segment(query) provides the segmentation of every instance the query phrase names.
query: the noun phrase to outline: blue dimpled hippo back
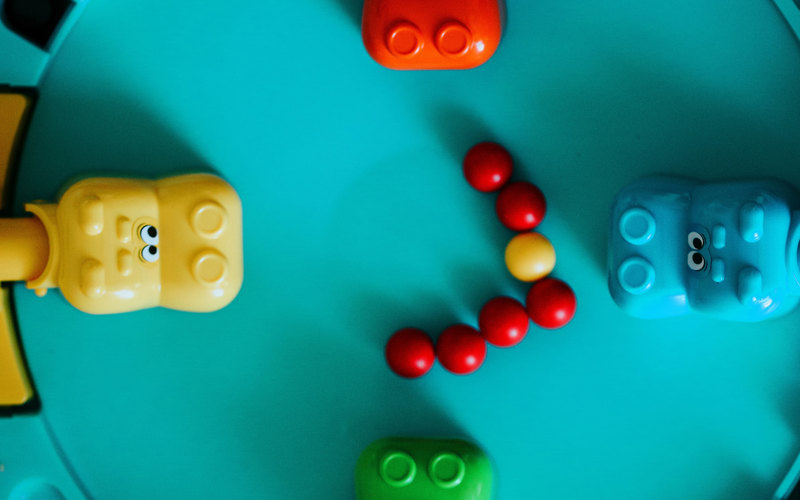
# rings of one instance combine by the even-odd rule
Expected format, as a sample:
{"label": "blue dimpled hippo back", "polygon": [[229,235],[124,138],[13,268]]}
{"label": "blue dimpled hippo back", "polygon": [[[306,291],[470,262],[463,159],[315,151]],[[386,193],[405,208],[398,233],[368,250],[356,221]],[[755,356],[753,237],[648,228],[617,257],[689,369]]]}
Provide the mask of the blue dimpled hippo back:
{"label": "blue dimpled hippo back", "polygon": [[637,180],[618,193],[613,204],[609,243],[609,289],[616,303],[633,316],[645,318],[667,317],[697,311],[720,318],[741,321],[758,321],[783,314],[793,309],[800,299],[800,270],[798,266],[798,246],[800,242],[800,193],[787,184],[773,180],[755,180],[706,183],[684,178],[654,177]]}

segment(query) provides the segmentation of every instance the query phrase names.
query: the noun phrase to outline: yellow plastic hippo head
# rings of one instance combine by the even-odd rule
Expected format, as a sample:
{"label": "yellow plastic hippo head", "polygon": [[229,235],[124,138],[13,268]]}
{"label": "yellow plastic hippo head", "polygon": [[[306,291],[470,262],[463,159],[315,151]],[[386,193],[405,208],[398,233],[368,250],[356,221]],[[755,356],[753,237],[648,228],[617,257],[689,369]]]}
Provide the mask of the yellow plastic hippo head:
{"label": "yellow plastic hippo head", "polygon": [[232,187],[219,177],[208,174],[192,174],[165,178],[157,181],[116,178],[93,178],[80,181],[70,187],[56,204],[35,203],[26,205],[26,209],[38,217],[45,226],[50,247],[48,261],[41,275],[26,283],[42,295],[47,288],[58,287],[69,302],[80,310],[95,314],[119,313],[159,306],[185,311],[206,312],[218,310],[232,301],[239,291],[243,278],[242,212],[240,199]]}

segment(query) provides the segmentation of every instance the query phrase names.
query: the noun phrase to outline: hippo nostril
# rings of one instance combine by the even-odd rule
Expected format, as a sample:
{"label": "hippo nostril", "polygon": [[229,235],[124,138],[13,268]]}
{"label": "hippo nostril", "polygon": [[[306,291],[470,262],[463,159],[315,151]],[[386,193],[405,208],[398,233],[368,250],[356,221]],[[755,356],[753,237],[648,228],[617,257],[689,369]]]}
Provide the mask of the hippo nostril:
{"label": "hippo nostril", "polygon": [[228,272],[228,263],[224,256],[211,249],[206,249],[198,254],[195,258],[192,265],[192,271],[195,278],[199,283],[212,288],[220,285],[226,279]]}
{"label": "hippo nostril", "polygon": [[419,53],[423,46],[423,39],[422,34],[416,26],[409,22],[405,21],[401,21],[393,26],[386,35],[386,45],[389,51],[397,57],[406,58],[412,57]]}
{"label": "hippo nostril", "polygon": [[467,27],[460,23],[452,21],[447,23],[438,29],[435,40],[437,48],[444,56],[457,57],[462,56],[469,52],[473,41],[471,32]]}
{"label": "hippo nostril", "polygon": [[417,472],[416,463],[412,457],[405,452],[392,450],[383,456],[380,462],[379,473],[383,480],[389,485],[395,488],[403,487],[413,482]]}
{"label": "hippo nostril", "polygon": [[218,238],[226,228],[228,223],[228,218],[227,213],[223,207],[214,201],[206,200],[196,205],[192,210],[190,214],[190,221],[195,232],[202,237],[212,239]]}
{"label": "hippo nostril", "polygon": [[650,241],[654,236],[656,229],[656,223],[654,218],[650,212],[643,208],[636,207],[626,210],[621,216],[619,224],[619,229],[620,233],[626,241],[634,245],[642,245]]}
{"label": "hippo nostril", "polygon": [[640,257],[631,257],[622,262],[618,270],[617,275],[620,284],[624,290],[631,294],[638,295],[647,291],[653,284],[655,280],[655,270],[649,262]]}

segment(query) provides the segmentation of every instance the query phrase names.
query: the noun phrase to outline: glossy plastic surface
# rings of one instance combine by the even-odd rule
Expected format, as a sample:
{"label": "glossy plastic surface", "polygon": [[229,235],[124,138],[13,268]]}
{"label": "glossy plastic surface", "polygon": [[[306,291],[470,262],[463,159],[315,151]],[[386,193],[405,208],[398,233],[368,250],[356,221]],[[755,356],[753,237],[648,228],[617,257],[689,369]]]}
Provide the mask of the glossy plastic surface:
{"label": "glossy plastic surface", "polygon": [[10,89],[4,91],[0,88],[0,177],[3,181],[2,189],[0,195],[5,192],[6,183],[12,163],[19,154],[18,147],[23,132],[24,124],[27,120],[32,104],[32,98],[27,94]]}
{"label": "glossy plastic surface", "polygon": [[800,271],[798,265],[800,238],[800,194],[787,184],[771,180],[702,182],[676,178],[645,178],[626,186],[616,197],[612,210],[609,249],[609,286],[613,299],[631,315],[647,318],[674,316],[694,310],[724,319],[744,321],[758,321],[784,314],[793,309],[800,299]]}
{"label": "glossy plastic surface", "polygon": [[403,377],[410,378],[420,377],[429,371],[435,362],[435,351],[433,342],[425,332],[414,328],[405,328],[394,333],[387,343],[385,350],[385,357],[390,368],[397,374]]}
{"label": "glossy plastic surface", "polygon": [[517,301],[509,297],[497,297],[487,302],[481,309],[479,316],[480,333],[490,344],[500,347],[510,347],[516,345],[524,339],[530,326],[530,320],[524,306]]}
{"label": "glossy plastic surface", "polygon": [[[631,317],[613,303],[607,288],[608,209],[620,187],[647,173],[670,172],[707,177],[774,175],[800,187],[800,48],[772,3],[765,1],[612,2],[547,0],[513,2],[501,47],[487,64],[467,72],[386,71],[365,54],[359,32],[361,3],[347,0],[250,1],[227,5],[183,0],[91,1],[46,73],[21,161],[14,207],[22,217],[24,201],[51,199],[78,174],[160,178],[184,168],[212,167],[235,187],[243,203],[247,275],[237,299],[217,313],[198,315],[158,308],[121,315],[91,316],[74,309],[55,289],[40,299],[20,284],[14,287],[22,344],[53,434],[92,498],[120,500],[198,498],[353,500],[353,465],[368,443],[385,436],[462,436],[481,445],[496,463],[492,500],[542,498],[685,500],[768,498],[800,450],[800,339],[796,314],[759,324],[723,322],[698,314],[651,322]],[[489,348],[487,363],[472,376],[456,377],[437,364],[421,380],[403,380],[387,368],[382,351],[391,332],[410,323],[434,334],[459,321],[476,326],[476,313],[489,298],[504,294],[523,301],[530,286],[508,275],[501,254],[511,235],[494,217],[493,197],[470,189],[460,173],[464,152],[483,139],[500,141],[514,153],[516,178],[535,181],[548,197],[549,212],[539,229],[558,250],[557,276],[572,285],[581,302],[574,320],[555,335],[536,328],[514,349]],[[5,453],[3,460],[34,460],[32,446]],[[335,57],[320,57],[320,42],[336,48]],[[276,40],[292,40],[292,50],[274,50]]]}
{"label": "glossy plastic surface", "polygon": [[513,160],[509,152],[500,144],[489,142],[483,142],[472,147],[465,155],[462,166],[464,175],[468,183],[475,189],[482,192],[489,192],[497,190],[505,185],[513,173]]}
{"label": "glossy plastic surface", "polygon": [[526,307],[531,320],[539,326],[545,328],[554,329],[563,327],[571,321],[576,314],[577,302],[575,294],[569,285],[562,281],[554,278],[546,278],[533,284],[526,297]]}
{"label": "glossy plastic surface", "polygon": [[490,500],[492,496],[492,470],[489,460],[482,450],[476,446],[463,440],[445,439],[383,438],[370,444],[361,454],[355,467],[355,480],[356,500]]}
{"label": "glossy plastic surface", "polygon": [[495,208],[499,220],[508,228],[515,231],[526,231],[534,229],[541,223],[546,213],[546,201],[544,195],[538,187],[528,182],[514,182],[504,187],[500,192],[496,200]]}
{"label": "glossy plastic surface", "polygon": [[119,313],[161,306],[172,309],[197,312],[210,312],[224,307],[238,294],[243,277],[241,202],[232,187],[219,177],[208,174],[188,174],[154,181],[114,178],[95,178],[82,180],[68,188],[57,204],[33,203],[25,206],[45,225],[50,251],[46,266],[40,275],[28,280],[27,285],[41,295],[49,287],[58,287],[68,301],[80,310],[95,314]]}
{"label": "glossy plastic surface", "polygon": [[47,237],[44,227],[40,221],[33,217],[25,218],[0,218],[0,234],[2,234],[2,244],[0,244],[0,282],[18,281],[32,279],[39,275],[45,267],[48,257],[48,246]]}
{"label": "glossy plastic surface", "polygon": [[23,356],[18,342],[16,329],[14,324],[10,300],[10,289],[3,286],[0,290],[0,407],[10,407],[23,405],[33,398],[34,392],[24,362]]}
{"label": "glossy plastic surface", "polygon": [[552,243],[542,234],[534,232],[520,233],[511,239],[505,250],[505,262],[510,273],[519,280],[529,282],[535,281],[548,275],[554,268],[556,261],[556,254]]}
{"label": "glossy plastic surface", "polygon": [[[24,365],[23,355],[19,345],[10,300],[10,289],[4,285],[0,290],[0,407],[23,405],[33,397],[33,389]],[[10,89],[6,92],[0,93],[0,207],[5,208],[9,205],[5,195],[9,191],[7,184],[13,172],[20,146],[26,127],[32,105],[32,99],[28,94]],[[37,248],[29,246],[27,238],[31,235],[26,227],[12,228],[0,221],[0,233],[3,239],[3,250],[0,250],[0,279],[25,279],[31,268],[27,263],[36,261]]]}
{"label": "glossy plastic surface", "polygon": [[485,63],[495,52],[502,36],[504,5],[501,0],[366,0],[364,4],[362,26],[363,42],[369,54],[379,63],[391,69],[417,70],[424,69],[469,69]]}
{"label": "glossy plastic surface", "polygon": [[473,373],[480,368],[486,357],[487,348],[485,340],[478,331],[467,325],[460,324],[448,327],[440,335],[436,343],[436,356],[443,367],[454,374],[465,375]]}

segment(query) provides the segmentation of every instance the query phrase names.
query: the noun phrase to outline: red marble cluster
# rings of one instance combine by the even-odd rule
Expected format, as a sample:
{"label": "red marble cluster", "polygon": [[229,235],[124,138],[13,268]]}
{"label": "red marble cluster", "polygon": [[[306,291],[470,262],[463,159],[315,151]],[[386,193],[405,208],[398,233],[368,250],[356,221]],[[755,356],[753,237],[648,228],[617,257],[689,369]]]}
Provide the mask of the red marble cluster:
{"label": "red marble cluster", "polygon": [[[575,295],[571,288],[561,280],[547,277],[534,283],[528,293],[525,305],[510,297],[502,296],[491,299],[481,309],[478,319],[479,330],[464,324],[453,325],[443,331],[435,344],[427,333],[417,328],[404,328],[394,333],[386,344],[385,355],[389,367],[398,375],[409,378],[417,378],[427,373],[438,358],[443,367],[453,373],[461,375],[473,373],[483,364],[487,351],[486,342],[498,347],[512,347],[522,341],[528,332],[531,320],[541,327],[551,329],[562,327],[573,318],[576,308]],[[495,206],[498,217],[505,226],[514,231],[528,231],[539,225],[546,212],[546,201],[539,187],[527,182],[509,182],[513,171],[513,160],[507,150],[498,143],[484,142],[472,147],[464,158],[463,167],[464,175],[470,185],[482,193],[500,190]]]}

